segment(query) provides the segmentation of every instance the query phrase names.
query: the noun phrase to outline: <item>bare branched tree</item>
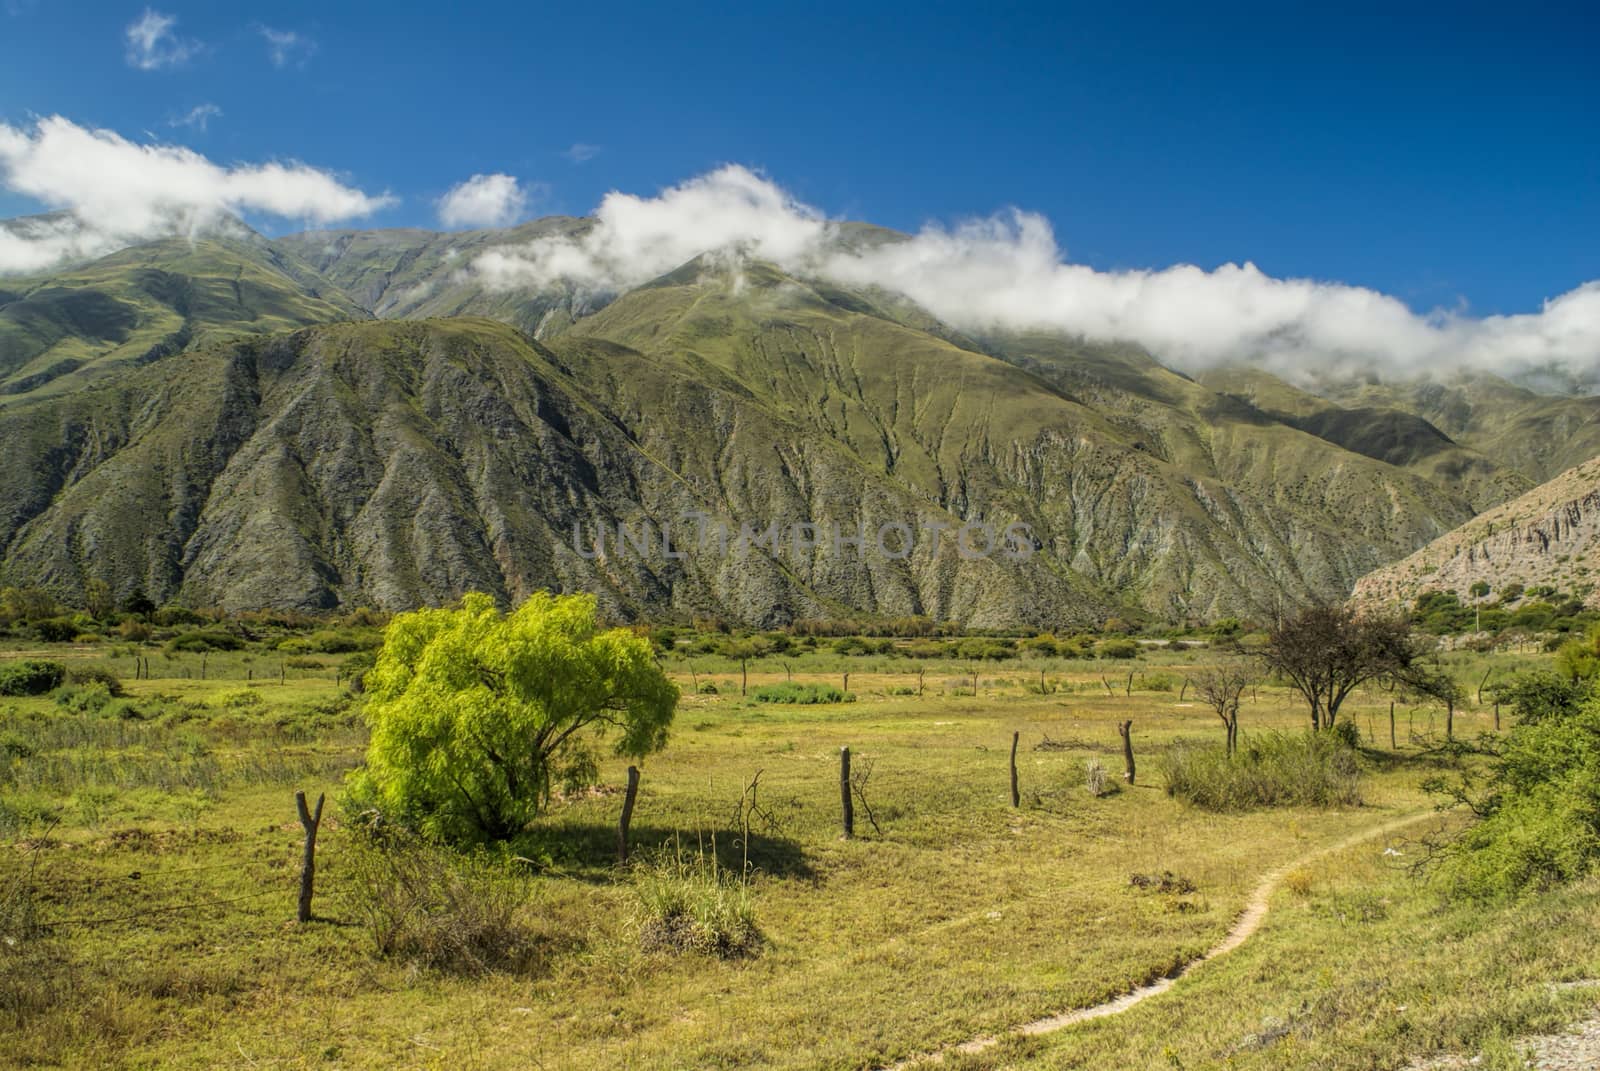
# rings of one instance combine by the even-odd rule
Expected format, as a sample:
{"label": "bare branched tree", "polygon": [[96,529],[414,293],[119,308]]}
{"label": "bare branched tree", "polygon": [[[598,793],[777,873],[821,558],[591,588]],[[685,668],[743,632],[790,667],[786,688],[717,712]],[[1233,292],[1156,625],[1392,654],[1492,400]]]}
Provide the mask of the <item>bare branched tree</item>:
{"label": "bare branched tree", "polygon": [[1233,660],[1200,668],[1193,675],[1193,684],[1200,698],[1211,707],[1223,724],[1226,736],[1226,750],[1230,756],[1236,753],[1239,715],[1242,693],[1250,683],[1252,676],[1250,663],[1244,660]]}

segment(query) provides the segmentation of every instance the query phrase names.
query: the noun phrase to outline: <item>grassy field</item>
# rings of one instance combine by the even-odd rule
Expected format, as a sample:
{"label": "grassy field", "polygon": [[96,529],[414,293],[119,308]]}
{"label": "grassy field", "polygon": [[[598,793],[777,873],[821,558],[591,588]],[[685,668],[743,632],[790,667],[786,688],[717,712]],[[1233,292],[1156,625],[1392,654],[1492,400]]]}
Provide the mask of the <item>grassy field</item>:
{"label": "grassy field", "polygon": [[[293,670],[237,653],[208,655],[151,656],[151,680],[129,680],[123,707],[72,711],[53,698],[0,700],[0,889],[26,888],[37,935],[0,950],[0,1063],[17,1066],[218,1067],[874,1067],[1111,997],[1193,959],[1222,938],[1263,874],[1356,834],[1432,808],[1421,780],[1464,760],[1439,752],[1443,711],[1398,705],[1398,749],[1389,747],[1389,696],[1359,693],[1349,714],[1365,739],[1361,806],[1211,814],[1167,796],[1158,758],[1178,741],[1220,741],[1221,725],[1181,682],[1205,652],[1153,651],[1131,663],[1027,659],[978,668],[965,662],[912,662],[817,653],[750,663],[748,688],[793,680],[848,687],[854,702],[799,706],[742,699],[740,666],[712,656],[666,663],[686,692],[668,749],[645,763],[632,839],[642,857],[664,847],[738,871],[747,863],[761,949],[729,960],[642,949],[632,879],[612,859],[624,770],[602,762],[601,785],[564,796],[543,821],[540,859],[521,865],[538,941],[524,970],[465,977],[378,955],[361,917],[352,819],[331,802],[319,849],[317,923],[293,923],[301,841],[292,791],[337,793],[365,747],[358,705],[335,680],[339,661]],[[1260,934],[1126,1015],[946,1061],[946,1067],[1373,1068],[1558,1020],[1584,997],[1547,984],[1598,975],[1596,886],[1575,887],[1514,911],[1449,907],[1408,872],[1417,844],[1383,837],[1291,870]],[[1242,734],[1303,727],[1304,713],[1281,688],[1246,693]],[[1085,789],[1085,763],[1098,760],[1120,785],[1119,720],[1131,719],[1141,777],[1098,799]],[[839,747],[869,774],[854,841],[839,838]],[[1451,665],[1471,694],[1486,669],[1509,672],[1519,657],[1461,655]],[[33,653],[132,673],[132,657],[61,647]],[[1455,717],[1458,739],[1493,730],[1492,710],[1470,704]],[[1137,889],[1130,876],[1170,872],[1192,882],[1192,892]],[[1008,751],[1018,731],[1021,807],[1010,807]],[[758,811],[744,837],[740,803],[753,780]]]}

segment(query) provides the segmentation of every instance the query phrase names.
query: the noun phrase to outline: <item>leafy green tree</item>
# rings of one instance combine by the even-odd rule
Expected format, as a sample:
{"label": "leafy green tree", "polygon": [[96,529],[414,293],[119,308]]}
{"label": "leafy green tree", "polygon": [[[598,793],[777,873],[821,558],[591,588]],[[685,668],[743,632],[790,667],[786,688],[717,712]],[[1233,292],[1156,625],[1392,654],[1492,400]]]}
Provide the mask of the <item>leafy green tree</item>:
{"label": "leafy green tree", "polygon": [[457,609],[428,609],[396,616],[388,627],[375,666],[365,675],[371,736],[366,767],[354,777],[353,796],[428,834],[457,844],[507,840],[526,827],[549,800],[552,784],[570,769],[592,763],[590,747],[611,734],[617,754],[637,759],[662,748],[680,695],[656,662],[649,641],[625,629],[600,630],[591,595],[559,596],[540,591],[510,614],[501,614],[488,594],[468,594]]}

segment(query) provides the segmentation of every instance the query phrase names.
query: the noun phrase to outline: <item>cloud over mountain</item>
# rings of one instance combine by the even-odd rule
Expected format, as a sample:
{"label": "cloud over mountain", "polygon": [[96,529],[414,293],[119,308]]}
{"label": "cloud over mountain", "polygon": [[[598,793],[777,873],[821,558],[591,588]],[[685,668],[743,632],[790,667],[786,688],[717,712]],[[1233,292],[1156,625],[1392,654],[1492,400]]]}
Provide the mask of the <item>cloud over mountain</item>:
{"label": "cloud over mountain", "polygon": [[0,123],[0,186],[67,213],[46,226],[13,226],[0,233],[0,272],[36,270],[70,257],[96,255],[139,240],[196,233],[241,213],[256,213],[320,225],[367,216],[395,202],[389,195],[370,195],[322,170],[294,161],[224,166],[182,146],[134,143],[109,130],[84,128],[60,116],[39,119],[31,129]]}
{"label": "cloud over mountain", "polygon": [[447,228],[472,227],[504,227],[515,223],[525,210],[529,196],[512,175],[497,174],[477,174],[450,189],[438,202],[439,221]]}
{"label": "cloud over mountain", "polygon": [[1448,310],[1419,315],[1395,298],[1370,289],[1316,280],[1273,278],[1249,263],[1206,270],[1189,264],[1157,270],[1107,272],[1070,262],[1043,216],[1016,210],[949,228],[930,225],[911,238],[851,249],[838,242],[839,227],[765,177],[740,166],[727,166],[646,198],[613,191],[598,206],[595,226],[581,237],[559,237],[485,252],[472,265],[487,286],[504,289],[570,280],[592,288],[627,289],[707,252],[726,251],[778,263],[788,270],[901,292],[954,325],[970,331],[1047,329],[1098,338],[1135,340],[1170,363],[1192,369],[1245,360],[1288,374],[1374,369],[1407,375],[1467,367],[1512,372],[1547,369],[1583,376],[1600,373],[1600,281],[1585,283],[1533,313],[1476,318]]}

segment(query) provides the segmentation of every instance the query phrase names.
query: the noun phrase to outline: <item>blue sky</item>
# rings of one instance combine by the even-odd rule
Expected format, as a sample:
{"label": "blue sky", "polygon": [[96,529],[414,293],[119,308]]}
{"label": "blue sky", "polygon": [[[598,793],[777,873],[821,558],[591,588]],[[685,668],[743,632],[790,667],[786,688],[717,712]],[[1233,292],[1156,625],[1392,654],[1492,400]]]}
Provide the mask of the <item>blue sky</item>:
{"label": "blue sky", "polygon": [[[153,5],[176,19],[151,70],[130,63],[126,33],[145,5],[0,0],[0,120],[19,127],[50,114],[133,139],[184,144],[222,164],[292,158],[336,173],[348,184],[400,200],[357,225],[437,225],[435,200],[474,172],[513,174],[531,194],[527,214],[590,212],[609,189],[647,194],[733,161],[759,170],[822,212],[910,230],[1017,206],[1047,216],[1070,260],[1106,270],[1252,261],[1267,275],[1341,281],[1387,292],[1418,310],[1464,307],[1474,314],[1525,311],[1600,274],[1600,18],[1582,7],[1448,8],[1402,16],[1344,10],[1286,15],[1280,5],[1214,15],[1195,8],[966,5],[762,7],[484,4],[469,13],[387,4]],[[35,200],[0,192],[0,215],[37,211]],[[171,125],[204,105],[218,110],[204,125]]]}

